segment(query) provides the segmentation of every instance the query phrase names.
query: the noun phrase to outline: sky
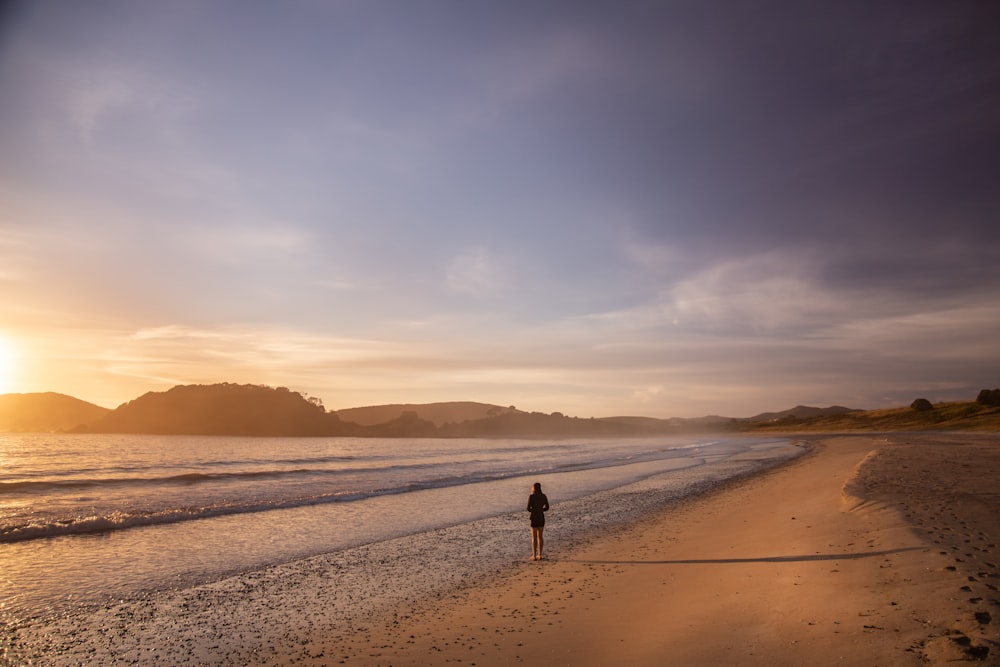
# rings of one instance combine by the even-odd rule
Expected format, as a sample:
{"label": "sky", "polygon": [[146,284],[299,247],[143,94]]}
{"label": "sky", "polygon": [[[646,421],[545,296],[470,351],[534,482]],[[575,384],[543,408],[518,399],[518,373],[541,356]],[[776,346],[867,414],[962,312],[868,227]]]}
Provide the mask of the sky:
{"label": "sky", "polygon": [[1000,382],[1000,4],[983,1],[722,2],[715,0],[586,2],[429,0],[137,1],[37,0],[0,3],[0,393],[55,391],[108,407],[181,384],[236,382],[289,387],[336,409],[379,404],[469,400],[574,416],[744,417],[801,404],[875,408],[907,405],[915,399],[968,400]]}

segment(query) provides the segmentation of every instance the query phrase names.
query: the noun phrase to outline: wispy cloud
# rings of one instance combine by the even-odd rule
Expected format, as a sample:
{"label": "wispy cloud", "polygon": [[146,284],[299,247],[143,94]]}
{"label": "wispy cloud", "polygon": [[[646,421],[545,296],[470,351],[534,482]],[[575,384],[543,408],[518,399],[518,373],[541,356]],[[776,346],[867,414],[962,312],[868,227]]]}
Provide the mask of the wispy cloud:
{"label": "wispy cloud", "polygon": [[93,149],[109,138],[105,133],[114,133],[121,122],[138,123],[144,133],[155,133],[158,138],[176,140],[182,136],[176,126],[192,113],[197,106],[192,91],[160,79],[136,66],[117,63],[108,65],[73,63],[72,68],[61,75],[68,121],[82,141]]}
{"label": "wispy cloud", "polygon": [[675,320],[679,325],[717,334],[751,335],[768,333],[789,334],[795,331],[818,328],[843,314],[849,309],[842,296],[831,292],[815,282],[804,259],[791,259],[785,255],[774,253],[723,262],[677,284],[670,292],[671,309]]}
{"label": "wispy cloud", "polygon": [[452,259],[449,264],[446,275],[446,284],[451,291],[458,293],[476,296],[488,296],[498,293],[506,284],[507,280],[506,271],[502,263],[483,247],[475,247],[466,250]]}
{"label": "wispy cloud", "polygon": [[186,238],[189,252],[223,264],[264,267],[290,263],[310,249],[311,234],[299,225],[268,222],[247,221],[242,223],[233,222],[219,223],[202,226],[194,223],[178,231]]}
{"label": "wispy cloud", "polygon": [[535,103],[554,87],[570,78],[581,76],[600,67],[601,60],[592,52],[594,46],[583,32],[566,29],[556,34],[540,34],[536,39],[510,45],[506,48],[489,51],[468,63],[470,87],[468,95],[455,106],[460,126],[479,128],[498,122],[505,114],[517,110],[527,103]]}

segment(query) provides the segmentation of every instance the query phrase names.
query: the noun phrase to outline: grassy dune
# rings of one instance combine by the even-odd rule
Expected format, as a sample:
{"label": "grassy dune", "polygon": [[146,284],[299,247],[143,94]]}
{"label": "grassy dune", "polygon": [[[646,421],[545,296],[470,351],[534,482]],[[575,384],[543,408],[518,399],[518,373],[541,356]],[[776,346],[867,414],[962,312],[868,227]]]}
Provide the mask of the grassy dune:
{"label": "grassy dune", "polygon": [[781,432],[794,431],[819,432],[870,431],[939,430],[1000,431],[1000,407],[983,405],[974,401],[935,403],[932,410],[918,411],[910,407],[860,411],[838,415],[807,418],[788,417],[769,422],[745,423],[743,430],[753,432]]}

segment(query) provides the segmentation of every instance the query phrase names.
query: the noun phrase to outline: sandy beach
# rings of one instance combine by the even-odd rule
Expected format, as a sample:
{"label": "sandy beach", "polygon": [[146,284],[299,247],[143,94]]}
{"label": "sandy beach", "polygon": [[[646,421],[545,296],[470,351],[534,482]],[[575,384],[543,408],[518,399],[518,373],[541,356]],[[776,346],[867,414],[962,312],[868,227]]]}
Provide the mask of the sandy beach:
{"label": "sandy beach", "polygon": [[786,466],[665,510],[617,534],[568,553],[559,549],[557,524],[549,526],[549,559],[526,563],[513,575],[456,593],[448,600],[428,602],[349,636],[329,637],[324,647],[335,657],[311,663],[422,665],[430,664],[503,665],[923,665],[973,661],[980,664],[1000,665],[1000,550],[1000,444],[995,437],[962,434],[936,435],[898,434],[887,437],[853,436],[823,438],[815,443],[813,453]]}
{"label": "sandy beach", "polygon": [[[899,433],[887,435],[808,436],[809,453],[775,469],[729,482],[707,493],[668,503],[608,533],[577,540],[561,539],[559,516],[554,512],[546,531],[546,560],[531,562],[527,515],[491,518],[491,540],[469,540],[467,527],[438,530],[398,543],[391,541],[248,573],[208,585],[152,594],[146,599],[112,602],[85,615],[71,614],[7,630],[0,640],[0,663],[13,664],[478,665],[851,665],[1000,664],[1000,439],[996,435]],[[477,570],[465,564],[485,561],[501,548],[495,540],[524,540],[524,560]],[[413,567],[431,560],[440,568]]]}

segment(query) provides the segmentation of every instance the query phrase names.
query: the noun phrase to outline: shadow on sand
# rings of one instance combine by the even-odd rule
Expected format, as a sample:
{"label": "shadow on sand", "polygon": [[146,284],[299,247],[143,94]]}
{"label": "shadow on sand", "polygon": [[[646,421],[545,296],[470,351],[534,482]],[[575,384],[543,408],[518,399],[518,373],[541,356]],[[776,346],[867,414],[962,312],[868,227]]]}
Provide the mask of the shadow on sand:
{"label": "shadow on sand", "polygon": [[587,564],[646,565],[693,564],[721,564],[798,562],[851,560],[889,555],[904,552],[927,549],[923,546],[914,546],[878,551],[847,553],[782,556],[770,556],[751,558],[688,559],[666,560],[599,560],[577,559],[557,559],[561,562]]}

